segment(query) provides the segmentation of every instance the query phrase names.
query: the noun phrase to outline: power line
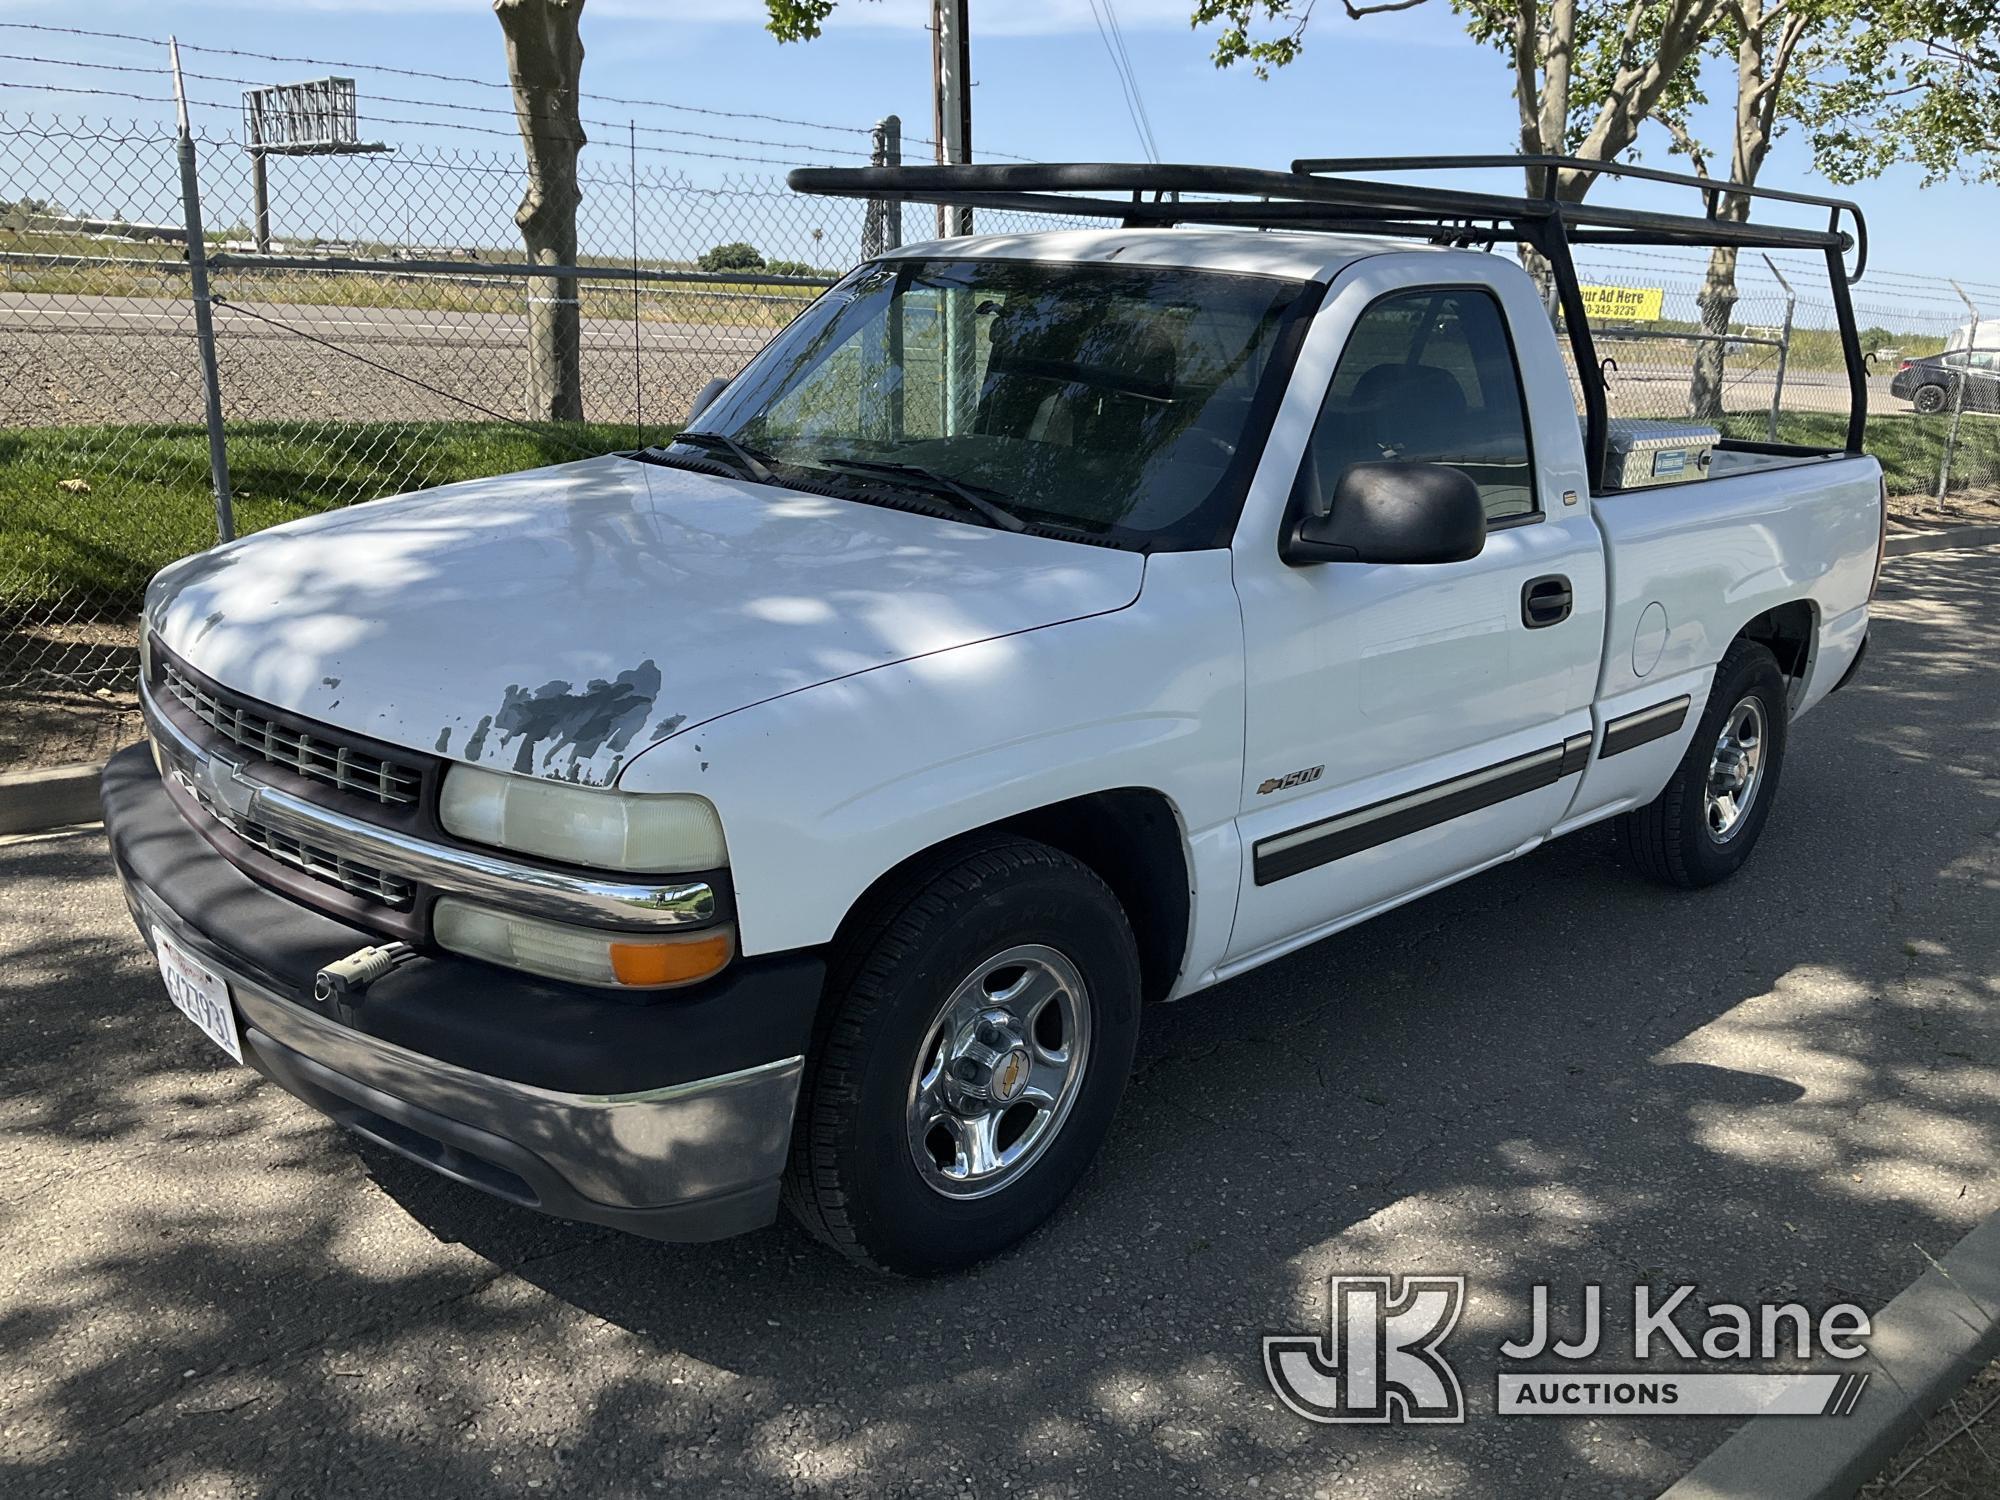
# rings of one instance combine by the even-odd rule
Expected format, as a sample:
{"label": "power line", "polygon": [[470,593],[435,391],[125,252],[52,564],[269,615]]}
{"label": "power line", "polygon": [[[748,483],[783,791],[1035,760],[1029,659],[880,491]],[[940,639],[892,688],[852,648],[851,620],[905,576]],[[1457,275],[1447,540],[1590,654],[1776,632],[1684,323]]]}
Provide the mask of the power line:
{"label": "power line", "polygon": [[1112,38],[1116,44],[1118,56],[1122,60],[1126,76],[1130,79],[1132,95],[1143,127],[1147,146],[1154,162],[1159,160],[1159,153],[1150,118],[1137,77],[1136,69],[1127,50],[1121,23],[1115,11],[1114,0],[1102,0],[1102,5]]}
{"label": "power line", "polygon": [[1141,147],[1151,161],[1158,159],[1142,117],[1142,111],[1137,101],[1135,83],[1128,76],[1099,7],[1099,0],[1089,0],[1091,12],[1119,83],[1126,108]]}

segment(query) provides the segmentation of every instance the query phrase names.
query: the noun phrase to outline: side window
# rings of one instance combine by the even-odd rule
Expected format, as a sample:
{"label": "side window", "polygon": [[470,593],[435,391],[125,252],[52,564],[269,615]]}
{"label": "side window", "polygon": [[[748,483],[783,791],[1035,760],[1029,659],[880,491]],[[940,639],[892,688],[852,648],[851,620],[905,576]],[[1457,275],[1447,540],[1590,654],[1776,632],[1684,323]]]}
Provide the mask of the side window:
{"label": "side window", "polygon": [[1312,437],[1312,455],[1323,492],[1329,496],[1349,464],[1372,461],[1436,462],[1459,468],[1477,484],[1490,523],[1537,513],[1523,394],[1501,310],[1490,294],[1475,288],[1426,290],[1392,295],[1373,303],[1358,319],[1337,367]]}

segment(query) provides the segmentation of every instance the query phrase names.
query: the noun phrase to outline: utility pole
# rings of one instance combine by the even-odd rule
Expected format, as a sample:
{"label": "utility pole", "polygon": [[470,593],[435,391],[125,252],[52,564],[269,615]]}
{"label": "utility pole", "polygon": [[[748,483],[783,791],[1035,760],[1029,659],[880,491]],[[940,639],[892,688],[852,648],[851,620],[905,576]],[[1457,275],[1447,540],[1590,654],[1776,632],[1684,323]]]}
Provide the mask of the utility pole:
{"label": "utility pole", "polygon": [[[934,127],[937,160],[943,166],[970,162],[971,134],[967,0],[933,0]],[[972,300],[964,287],[946,292],[939,322],[942,339],[945,435],[952,435],[969,428],[977,383],[974,379],[976,336]],[[974,232],[970,207],[939,205],[936,213],[939,238],[966,236]]]}
{"label": "utility pole", "polygon": [[[967,0],[933,0],[934,134],[939,165],[963,164],[971,161],[971,118]],[[971,208],[939,206],[937,212],[939,238],[968,235],[972,232]]]}
{"label": "utility pole", "polygon": [[[902,205],[900,201],[869,199],[866,206],[861,253],[864,259],[873,258],[902,244]],[[893,113],[878,122],[872,132],[870,166],[902,166],[901,119]]]}

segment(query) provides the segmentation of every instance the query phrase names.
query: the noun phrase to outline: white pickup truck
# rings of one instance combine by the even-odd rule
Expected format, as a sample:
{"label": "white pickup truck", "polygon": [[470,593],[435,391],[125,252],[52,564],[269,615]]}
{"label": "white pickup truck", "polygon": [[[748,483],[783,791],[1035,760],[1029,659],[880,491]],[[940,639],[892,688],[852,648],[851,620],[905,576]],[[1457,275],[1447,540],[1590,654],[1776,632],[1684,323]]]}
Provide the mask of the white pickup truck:
{"label": "white pickup truck", "polygon": [[[1413,189],[1383,238],[1270,228],[1287,191],[1328,218],[1384,210],[1309,173],[1262,173],[1223,228],[1178,222],[1219,208],[1139,197],[1163,169],[968,169],[798,174],[802,187],[979,204],[1134,177],[1128,222],[1103,229],[980,237],[889,250],[816,301],[664,445],[386,500],[284,525],[175,564],[154,580],[144,609],[141,689],[152,743],[120,753],[103,777],[106,824],[131,905],[177,1003],[231,1053],[367,1138],[513,1202],[666,1239],[709,1239],[770,1223],[783,1200],[816,1236],[871,1265],[920,1274],[984,1257],[1032,1230],[1076,1184],[1111,1129],[1146,1002],[1183,997],[1578,828],[1616,817],[1637,868],[1683,887],[1723,880],[1747,860],[1774,808],[1791,724],[1851,674],[1863,650],[1885,519],[1879,465],[1854,452],[1691,441],[1618,490],[1607,483],[1602,390],[1578,402],[1542,293],[1516,262],[1484,250],[1411,244]],[[1525,237],[1546,205],[1527,198],[1489,216]]]}

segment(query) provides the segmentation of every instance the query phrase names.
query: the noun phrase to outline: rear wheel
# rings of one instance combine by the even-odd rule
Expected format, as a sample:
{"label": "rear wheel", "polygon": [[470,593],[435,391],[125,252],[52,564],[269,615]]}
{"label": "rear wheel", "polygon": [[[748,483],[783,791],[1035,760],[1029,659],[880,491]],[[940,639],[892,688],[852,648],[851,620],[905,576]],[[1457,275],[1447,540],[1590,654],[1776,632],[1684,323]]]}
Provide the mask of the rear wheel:
{"label": "rear wheel", "polygon": [[1943,386],[1932,384],[1926,384],[1919,387],[1912,396],[1912,403],[1915,411],[1921,414],[1936,414],[1944,410],[1948,403],[1948,393]]}
{"label": "rear wheel", "polygon": [[1787,733],[1789,712],[1785,679],[1772,653],[1760,643],[1739,640],[1732,645],[1717,668],[1706,709],[1681,763],[1659,798],[1619,819],[1622,842],[1630,861],[1650,877],[1685,888],[1699,888],[1729,877],[1749,858],[1775,800]]}
{"label": "rear wheel", "polygon": [[878,896],[834,958],[824,1023],[799,1102],[785,1202],[808,1230],[843,1253],[882,1269],[917,1275],[946,1270],[992,1255],[1027,1234],[1052,1212],[1088,1167],[1108,1131],[1136,1046],[1140,981],[1135,944],[1122,908],[1097,874],[1068,855],[1030,840],[1002,837],[959,846],[923,863]]}

